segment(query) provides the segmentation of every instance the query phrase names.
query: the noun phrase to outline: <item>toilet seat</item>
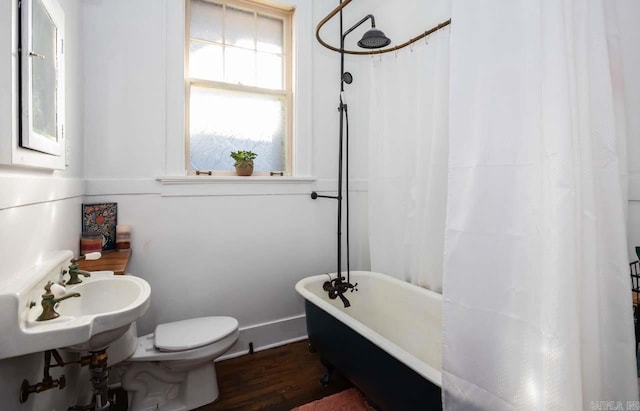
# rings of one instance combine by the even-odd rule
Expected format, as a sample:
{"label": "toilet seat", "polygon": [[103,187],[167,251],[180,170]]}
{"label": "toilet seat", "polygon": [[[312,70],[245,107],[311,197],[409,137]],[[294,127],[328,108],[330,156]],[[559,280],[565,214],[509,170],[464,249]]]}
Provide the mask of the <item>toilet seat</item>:
{"label": "toilet seat", "polygon": [[238,322],[235,318],[227,317],[201,317],[163,324],[159,324],[155,330],[154,346],[161,351],[180,351],[192,349],[207,345],[219,340],[230,334],[238,328]]}
{"label": "toilet seat", "polygon": [[138,338],[137,347],[134,354],[125,361],[132,362],[155,361],[181,361],[198,360],[206,358],[214,358],[229,349],[237,340],[239,333],[237,320],[230,317],[204,317],[158,325],[156,329],[156,333],[160,328],[159,348],[157,344],[158,337],[155,332]]}

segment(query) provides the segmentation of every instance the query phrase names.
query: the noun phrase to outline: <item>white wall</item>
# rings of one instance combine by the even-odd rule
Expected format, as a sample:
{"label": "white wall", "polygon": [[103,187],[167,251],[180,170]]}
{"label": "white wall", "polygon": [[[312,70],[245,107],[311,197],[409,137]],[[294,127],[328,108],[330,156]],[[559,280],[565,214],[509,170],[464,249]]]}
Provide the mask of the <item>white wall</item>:
{"label": "white wall", "polygon": [[[118,201],[120,223],[132,224],[133,255],[128,271],[147,279],[153,288],[150,311],[138,322],[139,333],[151,332],[157,323],[205,315],[229,315],[237,318],[257,348],[305,335],[302,300],[294,291],[295,282],[306,276],[335,270],[336,203],[330,200],[312,201],[308,194],[315,189],[332,191],[336,188],[339,70],[338,54],[326,52],[311,40],[312,60],[298,67],[311,79],[312,108],[311,173],[316,181],[260,184],[222,182],[182,187],[163,185],[155,180],[166,173],[166,141],[183,137],[174,134],[164,121],[173,115],[167,112],[167,77],[172,73],[167,61],[168,50],[167,27],[182,22],[180,17],[167,12],[166,5],[183,4],[182,0],[94,1],[84,3],[86,168],[88,202]],[[367,148],[365,135],[367,122],[363,115],[368,109],[366,98],[361,102],[354,98],[348,102],[352,105],[352,176],[354,192],[352,196],[352,269],[368,269],[366,196]],[[367,91],[368,65],[352,68],[360,90]],[[324,2],[314,2],[310,11],[313,22],[320,20],[332,7]],[[242,341],[233,350],[245,350],[249,341]],[[182,85],[182,76],[172,79]],[[365,72],[359,78],[356,70]]]}
{"label": "white wall", "polygon": [[[298,280],[308,275],[335,271],[336,204],[330,200],[311,201],[308,194],[313,190],[334,191],[336,186],[339,76],[339,56],[311,39],[311,61],[301,63],[299,70],[304,74],[311,74],[311,173],[316,181],[293,184],[241,185],[225,183],[177,188],[160,184],[155,179],[171,172],[166,147],[175,148],[170,142],[183,141],[179,130],[170,125],[177,109],[172,107],[172,80],[182,85],[182,74],[175,76],[171,59],[172,27],[182,24],[182,16],[169,11],[183,0],[143,0],[132,3],[124,0],[94,0],[84,4],[85,33],[85,106],[87,202],[112,201],[119,203],[119,222],[133,225],[133,255],[129,271],[148,280],[153,288],[151,309],[139,322],[140,333],[151,332],[157,323],[204,315],[229,315],[237,318],[258,347],[304,335],[303,303],[292,289]],[[369,65],[372,57],[346,56],[346,69],[354,75],[354,83],[346,86],[345,101],[349,106],[351,139],[352,219],[352,269],[368,269],[367,210]],[[416,35],[449,17],[449,0],[407,1],[401,14],[386,1],[352,3],[344,12],[345,29],[370,12],[376,14],[378,27],[383,28],[396,44]],[[311,5],[311,21],[306,30],[313,32],[316,24],[337,5],[331,2],[315,1]],[[323,28],[324,39],[337,45],[339,41],[337,19]],[[364,25],[348,37],[348,48],[355,48],[355,42],[368,27]],[[241,341],[232,351],[246,349],[246,338],[241,337]]]}
{"label": "white wall", "polygon": [[[84,191],[82,154],[84,150],[83,139],[83,100],[82,31],[81,4],[75,0],[59,0],[65,12],[66,22],[66,135],[71,147],[70,166],[64,171],[51,171],[5,166],[0,167],[0,267],[0,281],[27,269],[52,251],[67,249],[77,252],[80,229],[80,212]],[[8,410],[65,410],[76,402],[77,392],[75,388],[80,378],[84,380],[89,376],[75,366],[52,370],[51,375],[55,378],[64,373],[67,378],[67,387],[63,390],[54,389],[41,394],[32,395],[25,404],[19,406],[18,395],[21,380],[26,379],[32,384],[42,380],[44,354],[39,353],[0,361],[0,408]],[[6,140],[12,138],[11,98],[14,82],[12,78],[9,54],[5,53],[0,62],[0,95],[3,102],[0,106],[0,139]],[[10,44],[12,26],[11,21],[13,1],[1,1],[0,6],[0,44]],[[15,50],[11,55],[15,59]]]}

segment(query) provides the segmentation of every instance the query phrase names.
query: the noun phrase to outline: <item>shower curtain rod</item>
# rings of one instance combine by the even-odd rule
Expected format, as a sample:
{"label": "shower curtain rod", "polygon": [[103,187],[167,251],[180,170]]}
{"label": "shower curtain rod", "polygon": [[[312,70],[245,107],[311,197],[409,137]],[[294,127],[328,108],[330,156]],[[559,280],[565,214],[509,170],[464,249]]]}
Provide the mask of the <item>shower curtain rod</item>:
{"label": "shower curtain rod", "polygon": [[325,42],[320,36],[320,31],[323,25],[337,14],[353,0],[344,0],[341,4],[332,11],[324,18],[319,23],[316,28],[316,37],[319,43],[331,50],[337,52],[344,52],[345,54],[360,55],[371,55],[387,53],[401,49],[415,42],[420,40],[433,33],[451,24],[451,18],[429,29],[423,33],[399,45],[387,49],[367,51],[345,50],[341,50]]}

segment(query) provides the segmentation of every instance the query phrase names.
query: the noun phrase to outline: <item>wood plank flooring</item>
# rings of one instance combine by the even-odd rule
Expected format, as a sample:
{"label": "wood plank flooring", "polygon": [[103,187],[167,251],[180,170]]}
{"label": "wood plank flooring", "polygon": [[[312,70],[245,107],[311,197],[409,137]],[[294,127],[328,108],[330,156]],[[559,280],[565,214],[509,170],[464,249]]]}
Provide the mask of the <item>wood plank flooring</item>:
{"label": "wood plank flooring", "polygon": [[199,408],[198,411],[238,411],[242,410],[287,411],[304,404],[344,390],[351,387],[351,383],[338,372],[334,371],[329,387],[323,387],[318,380],[325,371],[317,353],[310,353],[308,349],[308,340],[299,342],[215,363],[220,391],[220,397],[212,404]]}

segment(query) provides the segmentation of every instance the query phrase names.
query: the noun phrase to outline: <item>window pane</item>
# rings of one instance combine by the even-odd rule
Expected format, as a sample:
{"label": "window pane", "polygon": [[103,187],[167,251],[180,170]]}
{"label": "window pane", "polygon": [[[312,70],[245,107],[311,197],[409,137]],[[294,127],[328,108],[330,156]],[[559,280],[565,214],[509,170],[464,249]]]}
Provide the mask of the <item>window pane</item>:
{"label": "window pane", "polygon": [[222,46],[192,40],[190,43],[189,68],[189,77],[218,81],[223,81],[223,69]]}
{"label": "window pane", "polygon": [[191,10],[190,33],[190,37],[202,39],[220,43],[222,42],[222,6],[220,5],[200,0],[191,0],[190,4]]}
{"label": "window pane", "polygon": [[33,127],[34,131],[56,141],[57,132],[56,111],[56,27],[41,1],[34,1],[33,6],[32,22],[33,26],[32,52],[44,56],[44,58],[31,57],[32,69],[32,95]]}
{"label": "window pane", "polygon": [[241,10],[230,7],[227,7],[226,10],[225,43],[250,49],[255,49],[255,28],[254,13]]}
{"label": "window pane", "polygon": [[257,73],[257,83],[258,87],[282,90],[283,88],[283,71],[282,56],[265,53],[257,53],[257,66],[258,64]]}
{"label": "window pane", "polygon": [[256,84],[255,74],[255,51],[232,47],[225,47],[225,81],[229,83],[253,86]]}
{"label": "window pane", "polygon": [[230,151],[243,150],[250,150],[258,154],[254,166],[254,170],[267,172],[272,171],[285,170],[285,155],[286,105],[284,97],[258,95],[246,93],[191,86],[190,113],[190,169],[211,170],[234,170],[234,162],[230,155]]}
{"label": "window pane", "polygon": [[257,50],[262,51],[281,54],[283,50],[283,24],[282,20],[262,15],[258,15],[257,20]]}

